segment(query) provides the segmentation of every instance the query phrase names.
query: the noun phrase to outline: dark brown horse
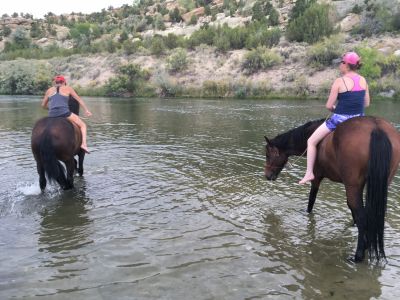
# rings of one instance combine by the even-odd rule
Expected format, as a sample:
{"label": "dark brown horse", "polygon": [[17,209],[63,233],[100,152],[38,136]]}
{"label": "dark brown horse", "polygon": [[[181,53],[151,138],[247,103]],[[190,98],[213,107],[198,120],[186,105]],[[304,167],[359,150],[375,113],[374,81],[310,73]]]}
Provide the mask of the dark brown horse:
{"label": "dark brown horse", "polygon": [[[365,250],[369,250],[370,258],[380,259],[385,258],[384,245],[384,221],[386,210],[388,186],[396,173],[400,160],[400,136],[397,130],[384,119],[372,117],[356,117],[342,123],[318,145],[318,153],[314,170],[315,178],[312,182],[307,211],[312,212],[320,184],[323,178],[327,178],[335,182],[340,182],[344,184],[347,198],[347,204],[352,213],[353,219],[358,228],[358,241],[354,261],[363,261],[365,254]],[[315,130],[324,120],[310,122],[280,135],[271,140],[266,137],[266,154],[265,177],[270,180],[275,180],[290,156],[297,156],[304,155],[307,147],[307,140]],[[366,198],[364,207],[363,200],[363,192],[366,184]]]}
{"label": "dark brown horse", "polygon": [[[82,138],[80,129],[65,118],[60,117],[56,118],[45,117],[37,121],[32,131],[31,144],[33,154],[37,164],[37,170],[39,174],[40,189],[44,190],[47,183],[46,177],[50,182],[55,181],[64,189],[69,189],[73,188],[73,179],[74,171],[77,169],[80,176],[83,176],[83,164],[85,153],[80,147],[81,146]],[[74,99],[70,99],[69,105],[72,112],[79,114],[79,105]],[[79,156],[79,166],[74,158],[75,154]],[[64,162],[66,170],[60,162]]]}

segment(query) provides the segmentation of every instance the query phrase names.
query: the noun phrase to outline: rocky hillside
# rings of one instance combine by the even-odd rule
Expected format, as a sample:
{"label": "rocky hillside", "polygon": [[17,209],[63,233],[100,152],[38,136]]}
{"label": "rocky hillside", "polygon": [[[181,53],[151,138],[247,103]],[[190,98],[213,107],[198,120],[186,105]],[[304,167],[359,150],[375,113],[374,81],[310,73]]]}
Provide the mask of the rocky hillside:
{"label": "rocky hillside", "polygon": [[[400,0],[356,0],[334,1],[300,0],[247,1],[199,0],[167,0],[163,1],[141,0],[135,5],[104,9],[100,12],[87,15],[76,13],[59,16],[49,13],[42,19],[35,19],[29,14],[2,16],[0,23],[0,93],[27,93],[31,91],[14,88],[19,79],[29,77],[34,69],[40,78],[32,84],[35,93],[48,84],[52,74],[64,73],[72,84],[86,94],[131,95],[247,97],[262,97],[271,94],[300,95],[320,95],[326,93],[332,80],[338,75],[334,61],[344,52],[355,49],[361,53],[365,67],[363,73],[370,81],[375,93],[395,97],[400,95]],[[139,66],[134,76],[122,67],[133,64]],[[143,81],[146,88],[142,90],[128,81]]]}

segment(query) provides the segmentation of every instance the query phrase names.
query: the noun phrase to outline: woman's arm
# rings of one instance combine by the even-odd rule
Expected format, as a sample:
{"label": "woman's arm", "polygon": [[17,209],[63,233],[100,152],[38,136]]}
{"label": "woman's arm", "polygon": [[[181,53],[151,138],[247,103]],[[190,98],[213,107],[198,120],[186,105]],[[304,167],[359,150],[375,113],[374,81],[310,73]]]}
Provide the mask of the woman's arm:
{"label": "woman's arm", "polygon": [[48,109],[48,104],[49,98],[48,93],[49,95],[49,90],[47,90],[42,101],[41,105],[43,109]]}
{"label": "woman's arm", "polygon": [[366,92],[364,102],[364,107],[368,107],[370,104],[370,96],[369,92],[368,83],[366,87]]}
{"label": "woman's arm", "polygon": [[86,105],[83,100],[82,100],[80,96],[78,96],[74,89],[71,87],[69,87],[70,91],[70,95],[72,95],[79,103],[83,108],[85,112],[86,117],[87,116],[91,116],[92,114],[88,109]]}
{"label": "woman's arm", "polygon": [[335,108],[335,104],[337,100],[339,89],[339,79],[336,79],[331,88],[330,94],[327,101],[326,106],[326,107],[329,111],[333,112]]}

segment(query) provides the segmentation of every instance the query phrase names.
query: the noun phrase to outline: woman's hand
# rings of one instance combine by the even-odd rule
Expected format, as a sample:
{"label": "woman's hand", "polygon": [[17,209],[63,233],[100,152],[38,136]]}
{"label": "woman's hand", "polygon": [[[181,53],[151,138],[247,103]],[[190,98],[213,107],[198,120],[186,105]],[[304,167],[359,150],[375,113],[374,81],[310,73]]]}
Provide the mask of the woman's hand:
{"label": "woman's hand", "polygon": [[89,110],[85,110],[85,116],[88,117],[92,116],[92,114]]}

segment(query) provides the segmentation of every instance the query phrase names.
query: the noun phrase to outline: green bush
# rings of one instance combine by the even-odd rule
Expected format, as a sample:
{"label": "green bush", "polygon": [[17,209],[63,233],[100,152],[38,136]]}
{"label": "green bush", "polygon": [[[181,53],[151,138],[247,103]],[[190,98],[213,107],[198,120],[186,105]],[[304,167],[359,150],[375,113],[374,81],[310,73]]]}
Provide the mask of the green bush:
{"label": "green bush", "polygon": [[162,37],[156,36],[155,37],[151,39],[150,50],[151,54],[158,56],[161,56],[165,51],[165,45],[163,40]]}
{"label": "green bush", "polygon": [[278,44],[280,40],[281,36],[281,32],[279,28],[269,29],[263,26],[261,26],[258,30],[253,33],[249,33],[247,38],[245,44],[248,49],[256,48],[260,46],[264,46],[270,48]]}
{"label": "green bush", "polygon": [[226,35],[222,34],[218,34],[220,35],[216,35],[213,40],[213,45],[221,52],[226,52],[231,48],[231,44],[229,39]]}
{"label": "green bush", "polygon": [[359,71],[359,73],[363,76],[368,79],[376,79],[380,77],[382,72],[381,66],[380,66],[379,62],[383,60],[383,58],[381,54],[375,49],[367,47],[359,47],[355,50],[360,56],[361,57],[362,67]]}
{"label": "green bush", "polygon": [[400,10],[388,5],[376,1],[372,1],[366,0],[366,6],[365,10],[362,15],[360,25],[352,31],[355,33],[360,34],[364,36],[370,36],[374,34],[379,34],[385,32],[391,32],[400,30]]}
{"label": "green bush", "polygon": [[12,38],[12,42],[6,42],[5,45],[4,51],[7,52],[13,51],[21,49],[27,49],[31,47],[31,40],[28,36],[26,31],[22,28],[18,27],[13,33],[11,37]]}
{"label": "green bush", "polygon": [[255,20],[259,21],[264,22],[272,26],[275,26],[279,24],[279,14],[276,9],[272,5],[270,0],[265,1],[257,0],[254,4],[252,8],[252,19]]}
{"label": "green bush", "polygon": [[304,13],[310,6],[316,2],[316,0],[297,0],[291,11],[290,16],[289,22],[290,22],[304,14]]}
{"label": "green bush", "polygon": [[205,97],[216,97],[220,98],[227,97],[230,87],[229,89],[229,85],[230,84],[225,81],[214,81],[208,80],[203,82],[202,89],[202,96]]}
{"label": "green bush", "polygon": [[189,20],[189,25],[196,25],[198,21],[198,19],[196,15],[194,13],[191,17],[190,22]]}
{"label": "green bush", "polygon": [[303,14],[298,17],[294,19],[289,23],[287,28],[286,35],[289,41],[294,41],[303,42],[314,43],[320,40],[324,37],[329,36],[334,32],[334,25],[330,18],[329,11],[330,13],[330,6],[323,4],[314,4],[307,8]]}
{"label": "green bush", "polygon": [[178,8],[178,6],[177,8],[176,6],[174,10],[169,12],[169,16],[171,21],[174,22],[180,22],[182,19],[180,12]]}
{"label": "green bush", "polygon": [[12,30],[7,26],[3,25],[2,28],[2,32],[1,32],[3,36],[7,37],[11,34]]}
{"label": "green bush", "polygon": [[5,62],[2,63],[2,68],[0,68],[0,94],[7,94],[16,95],[14,94],[32,95],[43,94],[51,85],[52,78],[54,74],[54,70],[49,65],[39,62],[32,61],[18,60],[19,61]]}
{"label": "green bush", "polygon": [[157,71],[155,76],[155,80],[158,86],[158,96],[161,97],[173,97],[178,96],[181,92],[182,91],[181,87],[168,76],[169,75],[162,71]]}
{"label": "green bush", "polygon": [[330,66],[332,64],[332,60],[339,58],[343,53],[343,41],[342,37],[337,35],[338,36],[331,36],[330,38],[326,38],[321,42],[317,43],[310,47],[307,53],[308,61],[311,65],[317,68],[322,68],[326,66]]}
{"label": "green bush", "polygon": [[146,88],[145,80],[148,80],[150,75],[148,71],[140,69],[140,66],[133,64],[130,64],[122,66],[118,69],[118,74],[115,78],[111,78],[105,85],[105,93],[109,96],[119,96],[130,95],[134,96],[138,94],[141,90]]}
{"label": "green bush", "polygon": [[183,70],[187,68],[188,62],[187,54],[186,50],[182,49],[183,48],[179,48],[172,54],[171,55],[167,60],[167,67],[170,72],[178,72]]}
{"label": "green bush", "polygon": [[260,47],[250,51],[246,54],[242,63],[242,69],[245,73],[249,75],[260,71],[265,70],[282,62],[282,57],[274,52],[264,47]]}

